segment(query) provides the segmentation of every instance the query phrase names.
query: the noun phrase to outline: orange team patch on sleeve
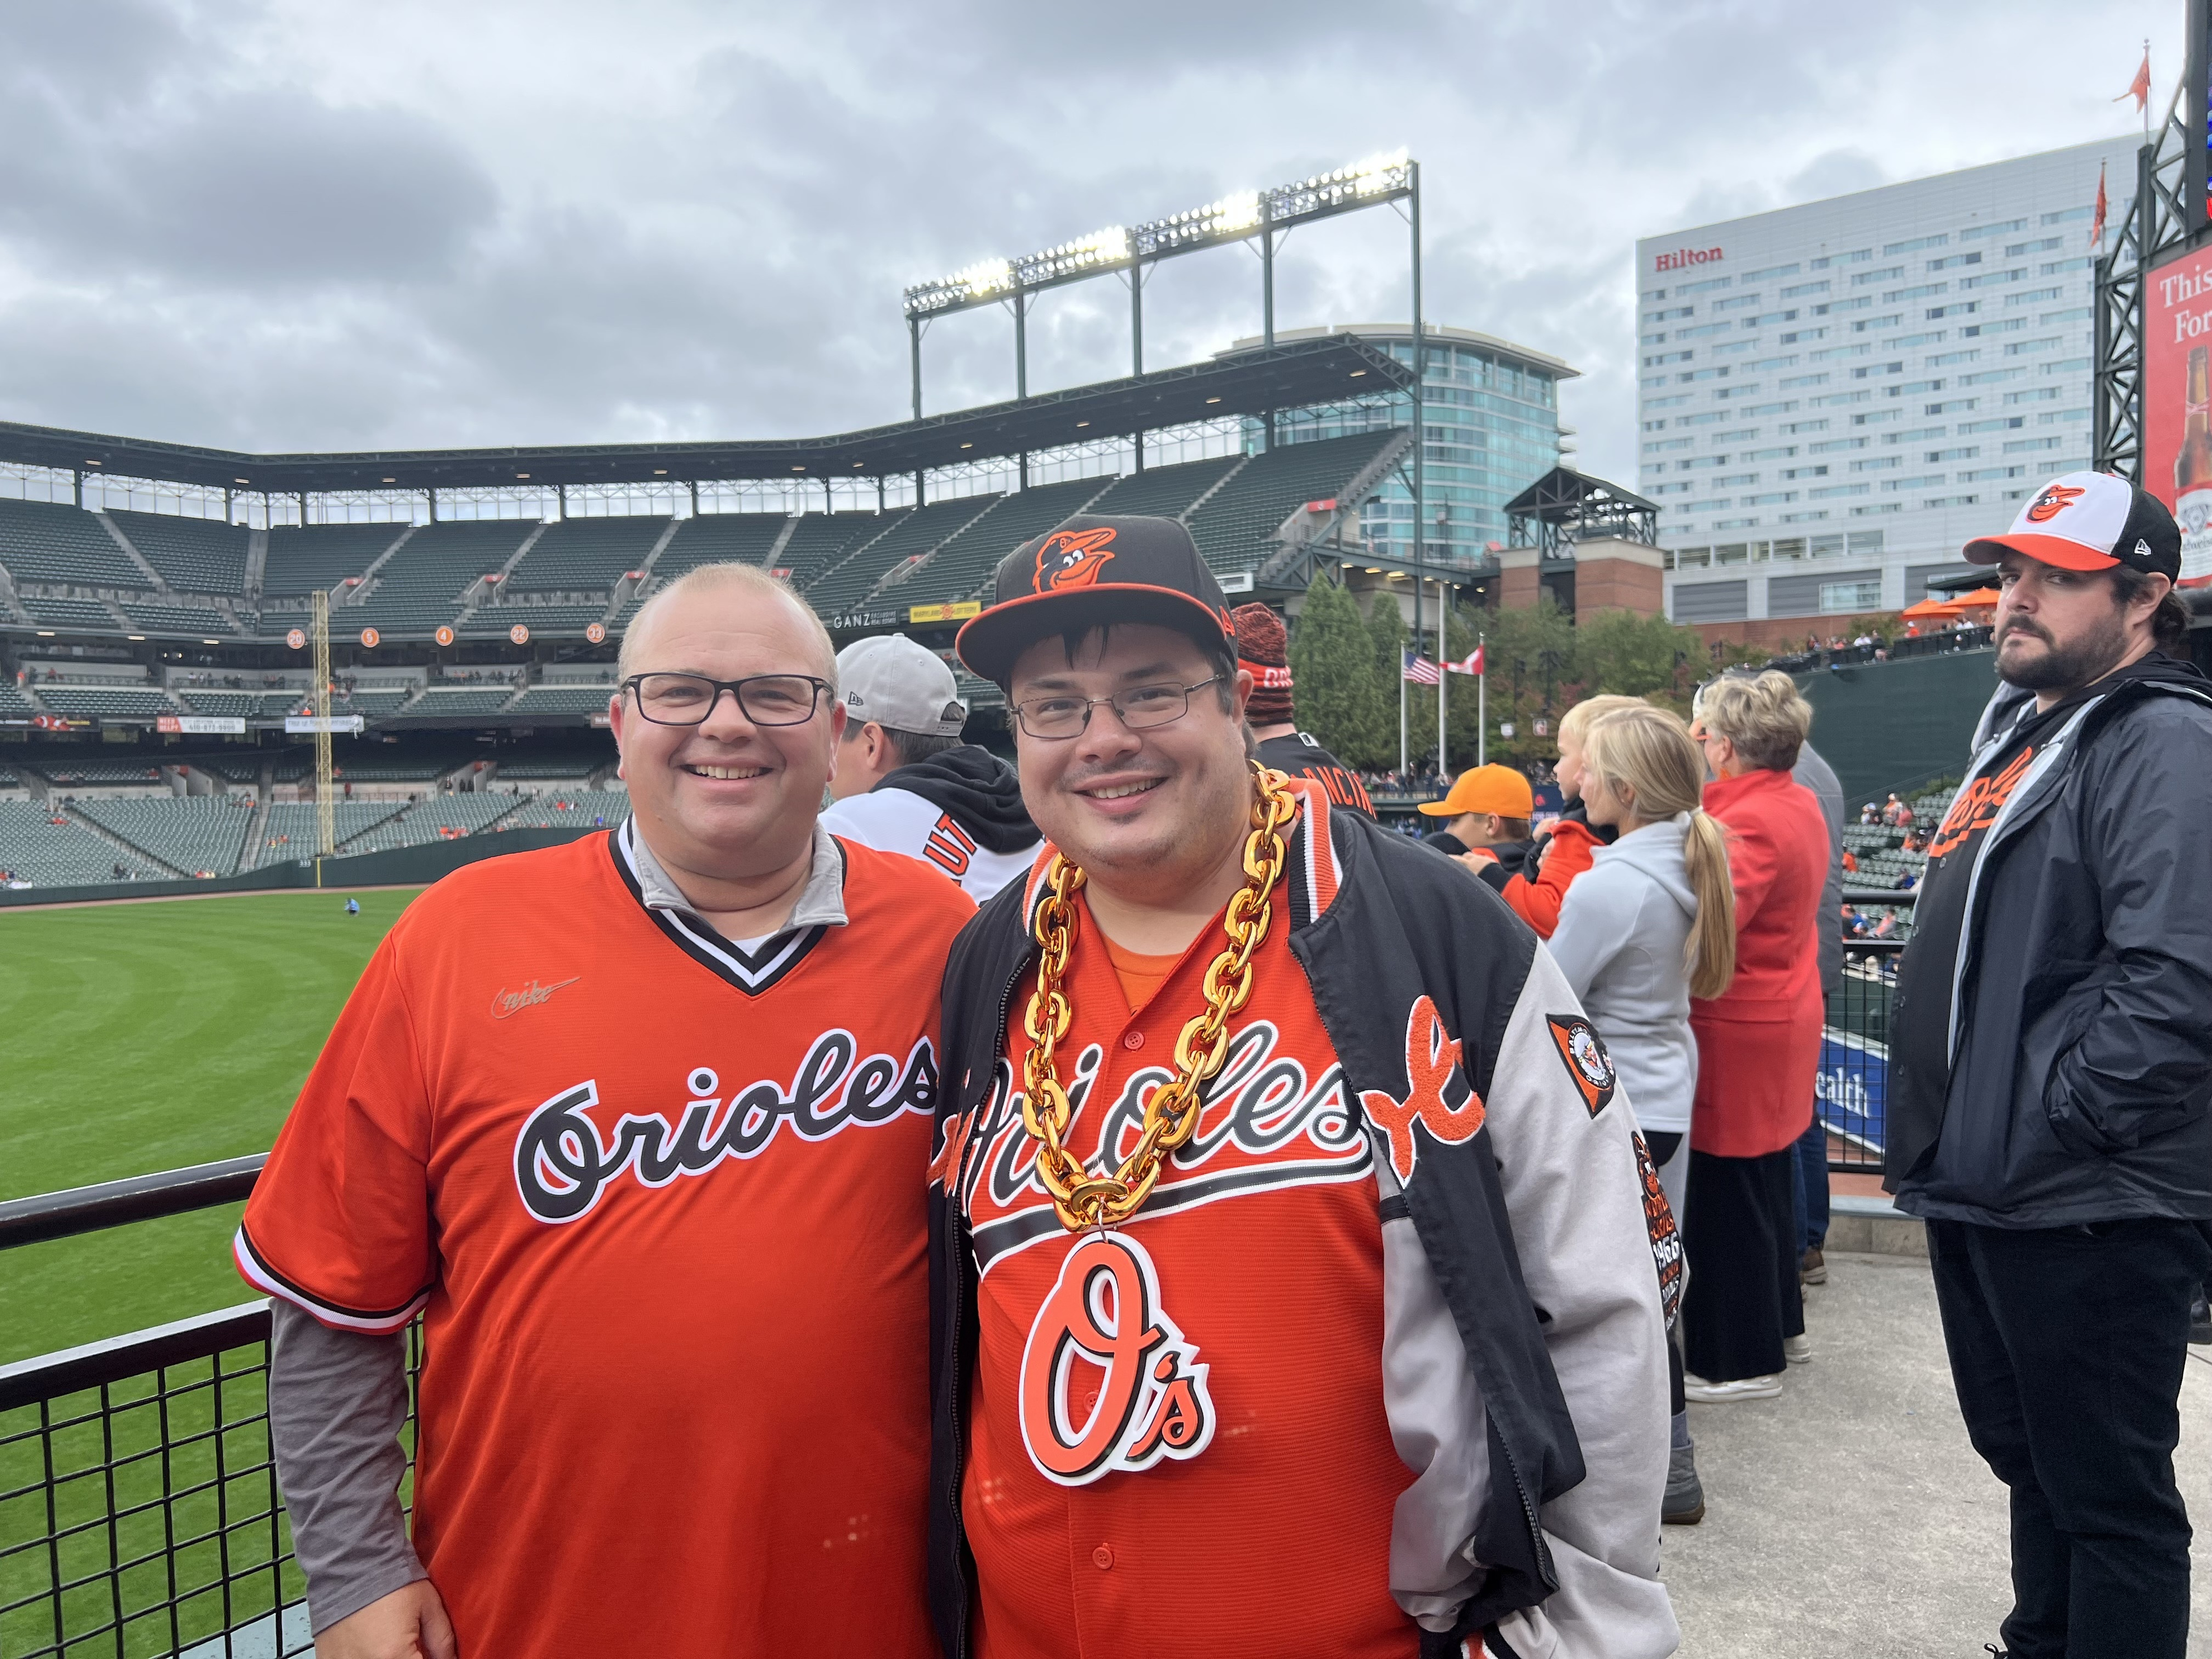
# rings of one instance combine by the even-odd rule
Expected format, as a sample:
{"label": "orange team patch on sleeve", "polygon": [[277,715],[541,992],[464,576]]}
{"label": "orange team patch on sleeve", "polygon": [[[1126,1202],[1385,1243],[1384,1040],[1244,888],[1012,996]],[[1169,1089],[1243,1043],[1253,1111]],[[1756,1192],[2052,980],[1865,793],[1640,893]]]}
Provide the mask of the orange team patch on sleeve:
{"label": "orange team patch on sleeve", "polygon": [[1413,1125],[1421,1122],[1439,1142],[1454,1144],[1471,1138],[1480,1128],[1486,1116],[1483,1101],[1470,1087],[1467,1101],[1456,1109],[1446,1104],[1443,1090],[1462,1058],[1462,1041],[1448,1037],[1433,1000],[1424,994],[1409,1010],[1406,1052],[1409,1089],[1401,1101],[1382,1090],[1362,1090],[1360,1098],[1370,1120],[1387,1135],[1393,1168],[1401,1184],[1411,1179],[1418,1156]]}

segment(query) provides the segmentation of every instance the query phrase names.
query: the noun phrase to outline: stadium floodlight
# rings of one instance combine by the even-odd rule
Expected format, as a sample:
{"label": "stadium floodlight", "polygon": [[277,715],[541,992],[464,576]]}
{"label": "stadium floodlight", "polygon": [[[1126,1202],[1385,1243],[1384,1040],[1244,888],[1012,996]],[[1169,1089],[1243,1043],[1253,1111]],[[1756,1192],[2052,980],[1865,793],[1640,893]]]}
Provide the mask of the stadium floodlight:
{"label": "stadium floodlight", "polygon": [[1299,223],[1395,200],[1413,193],[1415,165],[1403,148],[1291,184],[1231,193],[1207,205],[1150,220],[1128,229],[1116,225],[1019,259],[986,260],[936,281],[915,284],[904,291],[904,311],[909,320],[919,320],[1171,255],[1273,234]]}

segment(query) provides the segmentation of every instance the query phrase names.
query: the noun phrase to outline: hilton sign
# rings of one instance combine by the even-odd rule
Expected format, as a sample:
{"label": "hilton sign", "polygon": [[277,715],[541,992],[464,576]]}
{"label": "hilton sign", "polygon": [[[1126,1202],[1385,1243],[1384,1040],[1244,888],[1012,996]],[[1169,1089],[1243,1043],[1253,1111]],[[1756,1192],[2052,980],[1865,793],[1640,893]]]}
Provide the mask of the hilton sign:
{"label": "hilton sign", "polygon": [[1656,271],[1664,272],[1718,260],[1723,258],[1723,250],[1718,247],[1704,249],[1685,249],[1658,254],[1656,263]]}

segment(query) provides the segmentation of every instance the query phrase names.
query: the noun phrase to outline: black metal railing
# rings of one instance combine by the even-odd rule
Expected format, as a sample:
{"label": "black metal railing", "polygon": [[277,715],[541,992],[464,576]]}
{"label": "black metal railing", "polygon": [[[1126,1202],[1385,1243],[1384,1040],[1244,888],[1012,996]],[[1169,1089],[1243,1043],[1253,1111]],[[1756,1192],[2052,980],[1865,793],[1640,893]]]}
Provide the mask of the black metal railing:
{"label": "black metal railing", "polygon": [[[1843,985],[1828,1003],[1816,1092],[1816,1114],[1826,1131],[1831,1171],[1877,1173],[1881,1170],[1888,1074],[1890,1018],[1899,961],[1906,942],[1902,936],[1856,936],[1845,935]],[[1917,901],[1917,890],[1846,890],[1843,900],[1856,909],[1906,911]]]}
{"label": "black metal railing", "polygon": [[[278,1659],[312,1652],[302,1576],[294,1559],[269,1436],[266,1389],[270,1318],[267,1303],[256,1302],[0,1368],[0,1654],[6,1659],[123,1659],[176,1655],[196,1659]],[[264,1160],[254,1156],[0,1204],[0,1250],[234,1201],[249,1193]],[[419,1362],[419,1326],[410,1338],[410,1376]]]}

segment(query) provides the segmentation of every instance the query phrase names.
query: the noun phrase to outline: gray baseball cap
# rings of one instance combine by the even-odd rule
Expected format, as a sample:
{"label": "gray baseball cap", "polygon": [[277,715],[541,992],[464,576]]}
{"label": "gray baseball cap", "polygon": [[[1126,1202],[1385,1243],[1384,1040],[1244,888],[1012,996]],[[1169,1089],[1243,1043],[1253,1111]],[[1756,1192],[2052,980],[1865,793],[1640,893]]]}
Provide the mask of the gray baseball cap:
{"label": "gray baseball cap", "polygon": [[927,736],[958,736],[969,711],[957,694],[957,683],[951,668],[939,656],[905,635],[890,634],[864,637],[847,646],[837,656],[841,701],[848,711],[848,730],[869,721],[888,729]]}

